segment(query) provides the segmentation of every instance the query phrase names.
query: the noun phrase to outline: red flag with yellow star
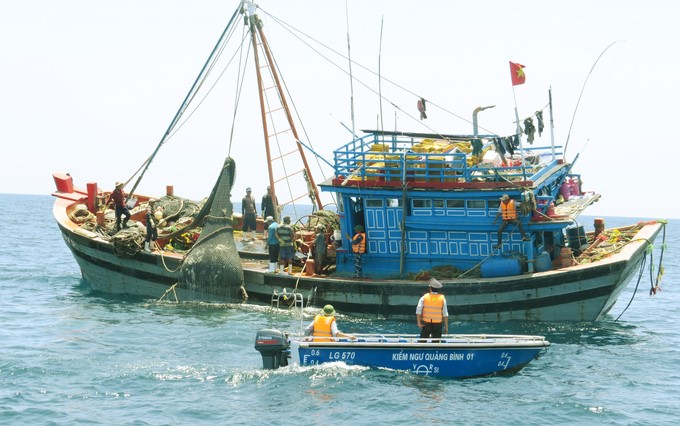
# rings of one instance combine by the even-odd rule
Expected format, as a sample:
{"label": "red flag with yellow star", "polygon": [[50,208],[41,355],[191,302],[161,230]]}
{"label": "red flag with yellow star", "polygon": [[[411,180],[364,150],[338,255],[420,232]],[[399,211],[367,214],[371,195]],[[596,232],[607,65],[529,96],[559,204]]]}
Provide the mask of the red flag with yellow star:
{"label": "red flag with yellow star", "polygon": [[526,79],[526,76],[523,70],[524,67],[525,66],[517,63],[509,62],[510,65],[512,86],[524,84]]}

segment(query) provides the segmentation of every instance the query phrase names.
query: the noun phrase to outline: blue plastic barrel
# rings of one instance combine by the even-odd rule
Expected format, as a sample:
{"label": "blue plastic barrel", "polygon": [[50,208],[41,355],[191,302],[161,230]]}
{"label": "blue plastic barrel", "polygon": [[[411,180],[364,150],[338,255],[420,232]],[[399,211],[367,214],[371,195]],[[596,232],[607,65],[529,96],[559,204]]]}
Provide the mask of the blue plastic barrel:
{"label": "blue plastic barrel", "polygon": [[492,256],[483,262],[481,266],[481,274],[483,278],[503,277],[505,276],[520,275],[522,272],[520,259],[518,257],[510,256]]}
{"label": "blue plastic barrel", "polygon": [[536,256],[535,261],[535,270],[538,272],[542,272],[547,271],[552,269],[552,264],[549,253],[543,252]]}

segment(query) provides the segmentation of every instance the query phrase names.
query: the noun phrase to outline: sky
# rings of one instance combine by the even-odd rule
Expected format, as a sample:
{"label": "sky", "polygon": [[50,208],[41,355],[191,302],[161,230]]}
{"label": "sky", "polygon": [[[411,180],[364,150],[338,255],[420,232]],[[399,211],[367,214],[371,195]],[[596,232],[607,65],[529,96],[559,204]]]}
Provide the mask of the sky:
{"label": "sky", "polygon": [[[680,25],[680,2],[652,0],[642,3],[635,1],[479,1],[331,0],[261,0],[258,4],[269,42],[304,127],[304,138],[320,156],[332,161],[332,151],[352,139],[347,128],[449,133],[472,133],[471,112],[478,106],[496,105],[478,114],[481,131],[506,135],[514,133],[515,104],[521,119],[546,106],[552,90],[555,143],[567,146],[567,160],[576,160],[572,171],[582,175],[584,190],[602,193],[602,199],[586,211],[586,215],[680,219],[680,207],[676,201],[675,169],[678,165],[678,136],[663,130],[679,118]],[[0,2],[0,142],[3,164],[0,168],[0,193],[49,194],[54,190],[52,172],[70,173],[79,188],[96,181],[102,189],[111,190],[115,181],[128,181],[155,148],[238,3],[234,1],[124,0],[114,1],[72,0],[16,0]],[[255,95],[244,91],[243,110],[255,113],[239,117],[233,139],[228,109],[234,102],[234,82],[223,79],[219,86],[225,95],[209,102],[185,126],[162,147],[137,192],[163,195],[166,185],[173,185],[176,195],[198,200],[209,194],[227,152],[236,160],[237,173],[232,195],[240,197],[250,185],[258,201],[268,183]],[[274,16],[346,56],[349,42],[355,80],[352,86],[346,71],[348,60],[335,60],[336,66],[307,49],[270,16]],[[512,88],[508,61],[525,65],[526,83]],[[415,102],[420,96],[428,100],[428,120],[419,120]],[[315,178],[318,183],[331,175],[331,168],[323,169]],[[540,141],[550,141],[547,128]]]}

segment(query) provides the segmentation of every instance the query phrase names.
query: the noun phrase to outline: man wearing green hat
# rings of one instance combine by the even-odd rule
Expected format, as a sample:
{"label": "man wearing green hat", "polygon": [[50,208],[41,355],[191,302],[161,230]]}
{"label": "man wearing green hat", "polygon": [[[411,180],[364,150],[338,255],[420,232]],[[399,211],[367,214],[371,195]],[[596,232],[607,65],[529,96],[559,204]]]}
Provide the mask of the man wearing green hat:
{"label": "man wearing green hat", "polygon": [[330,342],[335,341],[337,337],[345,337],[353,340],[357,337],[340,332],[335,321],[335,310],[333,306],[328,303],[315,318],[306,328],[304,332],[304,336],[313,336],[313,340],[317,342]]}

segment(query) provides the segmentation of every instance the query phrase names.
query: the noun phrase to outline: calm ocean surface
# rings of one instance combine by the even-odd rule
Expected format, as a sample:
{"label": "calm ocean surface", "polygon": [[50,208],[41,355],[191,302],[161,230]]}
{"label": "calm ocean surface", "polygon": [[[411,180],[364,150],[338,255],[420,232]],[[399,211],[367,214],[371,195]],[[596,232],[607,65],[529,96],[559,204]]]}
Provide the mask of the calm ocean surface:
{"label": "calm ocean surface", "polygon": [[[677,424],[680,418],[680,329],[678,325],[680,220],[670,220],[666,230],[665,272],[661,293],[649,298],[649,274],[648,270],[635,294],[636,275],[604,323],[453,323],[452,332],[544,334],[553,344],[546,354],[516,375],[457,381],[418,377],[410,374],[335,365],[263,371],[260,354],[253,349],[256,330],[267,327],[298,330],[302,322],[299,313],[246,305],[183,303],[158,303],[154,300],[119,298],[93,293],[81,279],[78,266],[66,246],[52,216],[52,199],[48,196],[0,195],[0,222],[4,239],[0,247],[0,424],[81,424],[187,425],[210,424],[606,424]],[[415,323],[339,316],[340,329],[350,332],[416,332]],[[632,223],[637,219],[605,218],[608,226]],[[654,262],[658,263],[662,236],[655,243]],[[633,303],[618,321],[614,321],[635,293]],[[590,217],[582,223],[592,229]]]}

